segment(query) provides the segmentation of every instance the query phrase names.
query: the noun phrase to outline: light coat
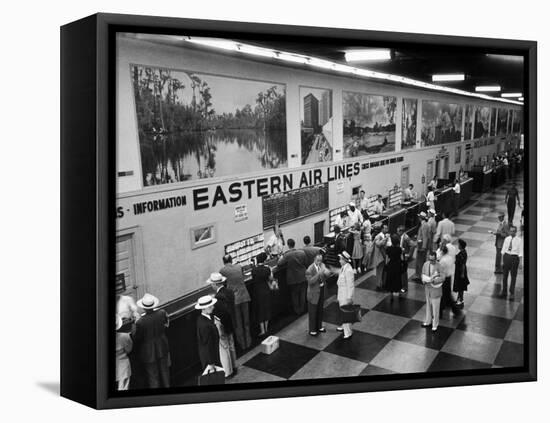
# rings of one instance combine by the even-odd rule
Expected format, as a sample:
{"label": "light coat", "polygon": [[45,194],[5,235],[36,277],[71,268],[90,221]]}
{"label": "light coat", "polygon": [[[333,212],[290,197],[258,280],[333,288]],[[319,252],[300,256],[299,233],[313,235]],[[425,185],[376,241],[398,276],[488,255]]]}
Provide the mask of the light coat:
{"label": "light coat", "polygon": [[340,270],[339,276],[337,282],[338,289],[337,296],[337,300],[340,306],[348,304],[352,301],[355,286],[354,283],[355,280],[353,270],[350,264],[346,263]]}

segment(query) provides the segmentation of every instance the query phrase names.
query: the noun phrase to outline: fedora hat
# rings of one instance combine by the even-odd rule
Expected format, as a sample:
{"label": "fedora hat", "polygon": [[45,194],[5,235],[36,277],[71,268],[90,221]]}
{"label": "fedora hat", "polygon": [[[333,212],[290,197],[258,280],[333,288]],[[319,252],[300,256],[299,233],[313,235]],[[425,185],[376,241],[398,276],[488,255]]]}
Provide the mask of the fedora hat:
{"label": "fedora hat", "polygon": [[427,214],[426,213],[422,211],[423,212],[421,212],[417,215],[422,218],[427,218]]}
{"label": "fedora hat", "polygon": [[209,284],[217,284],[225,282],[227,278],[220,273],[218,272],[214,272],[212,273],[211,273],[209,278],[207,279],[206,283]]}
{"label": "fedora hat", "polygon": [[338,255],[339,259],[340,257],[347,261],[348,263],[351,262],[351,257],[347,251],[343,251],[342,253]]}
{"label": "fedora hat", "polygon": [[433,215],[436,216],[436,212],[435,210],[430,208],[428,211],[428,213]]}
{"label": "fedora hat", "polygon": [[116,331],[117,331],[122,327],[123,323],[122,319],[121,317],[117,315],[116,318],[116,325],[115,323]]}
{"label": "fedora hat", "polygon": [[209,295],[207,295],[199,298],[195,306],[195,309],[205,309],[209,307],[214,305],[217,301],[217,299]]}
{"label": "fedora hat", "polygon": [[137,306],[145,310],[151,310],[159,306],[159,299],[156,297],[150,294],[146,293],[141,299],[137,301]]}

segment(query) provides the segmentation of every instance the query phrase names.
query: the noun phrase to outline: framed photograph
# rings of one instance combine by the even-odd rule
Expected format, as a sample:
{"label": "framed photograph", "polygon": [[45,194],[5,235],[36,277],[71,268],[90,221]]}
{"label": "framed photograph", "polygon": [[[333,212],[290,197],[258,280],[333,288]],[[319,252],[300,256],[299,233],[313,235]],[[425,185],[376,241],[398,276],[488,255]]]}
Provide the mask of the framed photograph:
{"label": "framed photograph", "polygon": [[61,27],[61,223],[61,395],[94,408],[109,408],[529,381],[537,380],[536,333],[536,203],[536,46],[535,42],[125,15],[97,14]]}

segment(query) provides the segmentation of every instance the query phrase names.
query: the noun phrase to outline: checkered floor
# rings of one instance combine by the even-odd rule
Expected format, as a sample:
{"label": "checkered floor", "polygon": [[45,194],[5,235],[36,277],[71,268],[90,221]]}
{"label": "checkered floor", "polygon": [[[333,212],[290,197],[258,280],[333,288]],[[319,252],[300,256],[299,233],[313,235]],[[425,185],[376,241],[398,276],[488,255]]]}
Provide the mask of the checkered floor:
{"label": "checkered floor", "polygon": [[[498,298],[502,276],[493,274],[495,249],[493,236],[487,231],[496,229],[498,212],[505,211],[504,196],[511,183],[507,183],[494,191],[474,196],[473,201],[454,219],[458,236],[467,241],[469,279],[471,283],[465,296],[465,307],[459,315],[453,315],[448,309],[436,333],[421,327],[425,312],[424,287],[420,284],[409,280],[409,289],[406,295],[391,302],[388,294],[375,291],[375,280],[372,272],[357,278],[354,301],[363,307],[364,319],[355,325],[352,340],[344,341],[336,330],[338,311],[334,295],[326,301],[324,319],[327,332],[316,337],[308,336],[307,314],[275,334],[280,338],[280,348],[271,355],[264,355],[258,346],[238,359],[239,373],[227,383],[237,383],[386,374],[522,366],[523,357],[523,270],[518,273],[515,302]],[[516,178],[521,197],[523,202],[523,178]],[[517,209],[514,221],[518,224],[521,210]],[[414,273],[414,261],[409,268],[409,276]]]}

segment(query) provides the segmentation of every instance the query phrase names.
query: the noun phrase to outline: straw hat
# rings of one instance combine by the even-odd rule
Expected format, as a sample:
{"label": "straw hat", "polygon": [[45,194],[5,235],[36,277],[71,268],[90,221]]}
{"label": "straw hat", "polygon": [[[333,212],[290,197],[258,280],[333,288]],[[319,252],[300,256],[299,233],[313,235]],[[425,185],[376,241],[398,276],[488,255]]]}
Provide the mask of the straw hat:
{"label": "straw hat", "polygon": [[426,213],[422,211],[422,212],[419,213],[418,216],[425,219],[427,218],[427,214]]}
{"label": "straw hat", "polygon": [[218,272],[213,272],[215,273],[211,273],[210,277],[207,279],[206,283],[209,284],[219,284],[225,282],[227,278],[220,273]]}
{"label": "straw hat", "polygon": [[145,310],[150,310],[155,308],[158,307],[159,303],[159,299],[156,297],[150,294],[146,293],[141,299],[137,301],[137,306]]}
{"label": "straw hat", "polygon": [[214,305],[217,301],[217,299],[209,295],[207,295],[199,298],[195,306],[195,309],[201,309],[199,310],[205,309]]}
{"label": "straw hat", "polygon": [[123,323],[122,319],[121,317],[117,315],[116,318],[116,325],[115,323],[116,331],[117,331],[122,327]]}
{"label": "straw hat", "polygon": [[343,251],[342,253],[338,255],[339,258],[343,258],[346,262],[350,263],[351,261],[351,257],[347,251]]}
{"label": "straw hat", "polygon": [[349,206],[351,206],[356,207],[356,206],[355,202],[351,201],[350,200]]}

